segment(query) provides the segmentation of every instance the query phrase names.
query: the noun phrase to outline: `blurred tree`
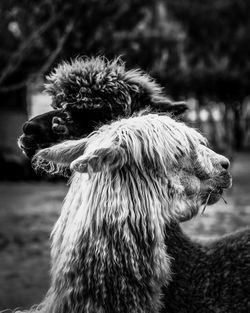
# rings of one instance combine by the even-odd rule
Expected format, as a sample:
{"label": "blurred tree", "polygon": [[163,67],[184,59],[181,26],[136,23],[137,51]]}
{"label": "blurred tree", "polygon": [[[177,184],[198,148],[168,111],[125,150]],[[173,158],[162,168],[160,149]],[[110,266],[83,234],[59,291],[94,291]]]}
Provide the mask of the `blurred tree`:
{"label": "blurred tree", "polygon": [[249,32],[250,30],[250,21],[248,15],[250,8],[250,2],[246,0],[215,0],[211,1],[201,0],[168,0],[168,7],[172,14],[179,20],[186,31],[187,35],[187,39],[185,43],[185,53],[187,57],[188,63],[186,74],[186,87],[188,91],[192,85],[192,90],[198,94],[212,96],[226,100],[241,101],[249,91],[248,82],[250,78],[250,61],[248,57],[250,50]]}
{"label": "blurred tree", "polygon": [[123,54],[131,65],[138,64],[161,75],[162,66],[167,63],[168,71],[178,67],[178,54],[171,52],[171,46],[181,49],[179,44],[185,36],[179,25],[170,19],[163,1],[145,0],[130,0],[126,1],[118,0],[112,1],[104,0],[100,1],[94,0],[78,0],[73,3],[69,3],[62,0],[38,0],[35,4],[30,0],[10,0],[0,2],[0,13],[3,22],[0,27],[0,34],[3,47],[0,51],[0,99],[6,98],[2,105],[22,107],[20,97],[17,98],[14,91],[22,92],[34,80],[44,75],[55,61],[63,58],[67,59],[77,55],[102,54],[112,57],[116,55]]}
{"label": "blurred tree", "polygon": [[[63,15],[66,10],[66,4],[60,11],[59,2],[55,1],[38,0],[35,5],[33,1],[22,0],[18,1],[5,1],[0,1],[0,19],[1,17],[0,30],[1,45],[0,54],[0,132],[1,130],[0,157],[3,164],[7,163],[11,165],[15,163],[22,164],[21,155],[18,150],[16,142],[18,136],[21,132],[21,126],[27,118],[27,88],[32,81],[48,70],[49,67],[59,54],[68,36],[73,28],[73,21],[69,20],[63,24]],[[4,165],[2,169],[10,173],[12,166],[9,168]],[[5,176],[1,171],[1,175]]]}
{"label": "blurred tree", "polygon": [[227,104],[227,110],[233,110],[235,118],[235,147],[239,149],[242,147],[243,139],[243,131],[240,123],[242,116],[242,106],[244,98],[249,95],[250,67],[250,39],[249,41],[250,25],[249,13],[250,9],[250,2],[246,0],[214,0],[210,1],[202,0],[168,0],[168,7],[174,17],[180,21],[186,32],[186,38],[184,52],[186,56],[187,65],[185,70],[181,74],[181,80],[176,89],[185,94],[193,94],[204,102],[205,98],[223,101]]}

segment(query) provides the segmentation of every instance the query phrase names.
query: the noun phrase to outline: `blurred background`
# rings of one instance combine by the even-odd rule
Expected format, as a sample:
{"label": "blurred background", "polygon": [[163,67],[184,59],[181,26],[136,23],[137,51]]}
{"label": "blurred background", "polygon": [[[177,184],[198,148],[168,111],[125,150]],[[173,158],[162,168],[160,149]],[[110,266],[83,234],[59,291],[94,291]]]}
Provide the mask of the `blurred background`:
{"label": "blurred background", "polygon": [[234,179],[234,187],[225,194],[226,203],[222,200],[213,206],[207,208],[203,215],[183,224],[183,228],[191,236],[202,240],[223,235],[250,224],[250,36],[250,2],[246,0],[79,0],[72,1],[56,0],[1,0],[0,5],[0,208],[0,309],[20,307],[26,308],[35,303],[39,303],[49,284],[49,234],[60,212],[61,203],[67,191],[66,181],[62,179],[50,179],[35,174],[28,161],[21,153],[17,146],[17,139],[21,134],[22,125],[28,118],[50,110],[50,98],[42,93],[44,78],[51,69],[62,60],[84,55],[104,55],[109,58],[121,55],[128,68],[139,67],[150,73],[165,89],[166,93],[175,100],[187,100],[190,108],[184,117],[187,122],[201,131],[209,140],[215,151],[225,154],[231,161],[231,167]]}

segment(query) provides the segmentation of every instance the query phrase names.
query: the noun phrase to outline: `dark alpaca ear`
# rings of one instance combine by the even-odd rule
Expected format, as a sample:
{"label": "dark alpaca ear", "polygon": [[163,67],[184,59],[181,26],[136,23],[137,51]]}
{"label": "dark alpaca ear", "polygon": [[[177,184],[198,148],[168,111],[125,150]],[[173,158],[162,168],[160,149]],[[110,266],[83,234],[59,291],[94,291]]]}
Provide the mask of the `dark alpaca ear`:
{"label": "dark alpaca ear", "polygon": [[185,112],[188,108],[188,107],[187,103],[183,101],[173,102],[166,98],[159,101],[157,101],[153,104],[155,109],[160,112],[167,112],[172,114],[175,116],[177,116]]}
{"label": "dark alpaca ear", "polygon": [[90,155],[83,155],[79,157],[71,163],[70,168],[75,171],[82,173],[88,172],[90,174],[94,173],[99,172],[107,168],[111,169],[115,169],[120,168],[126,163],[127,159],[124,149],[118,146],[115,146],[107,148],[103,148],[96,150]]}
{"label": "dark alpaca ear", "polygon": [[84,153],[86,145],[86,140],[84,137],[83,139],[75,140],[71,140],[60,143],[49,148],[43,149],[38,152],[33,159],[38,160],[42,160],[40,159],[47,161],[57,164],[68,165],[74,160]]}
{"label": "dark alpaca ear", "polygon": [[188,107],[186,102],[182,101],[178,102],[174,102],[164,95],[162,87],[155,82],[150,76],[140,71],[136,70],[131,70],[126,73],[125,80],[127,82],[129,91],[131,95],[131,100],[132,112],[139,111],[148,107],[152,110],[158,112],[163,112],[170,113],[176,116],[181,114],[186,111]]}

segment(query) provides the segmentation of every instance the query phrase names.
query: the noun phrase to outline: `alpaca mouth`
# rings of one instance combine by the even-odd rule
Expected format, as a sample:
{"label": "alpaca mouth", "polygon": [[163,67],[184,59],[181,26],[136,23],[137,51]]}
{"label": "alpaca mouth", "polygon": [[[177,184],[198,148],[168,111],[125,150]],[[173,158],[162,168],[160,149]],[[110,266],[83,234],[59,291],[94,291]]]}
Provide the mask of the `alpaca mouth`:
{"label": "alpaca mouth", "polygon": [[211,184],[205,184],[202,191],[201,195],[202,201],[202,205],[212,205],[219,201],[220,200],[222,196],[224,191],[232,186],[232,177],[230,173],[227,172],[222,174],[224,175],[220,175],[219,179],[216,179],[214,183],[210,185]]}
{"label": "alpaca mouth", "polygon": [[232,185],[232,175],[227,171],[223,171],[219,176],[219,177],[215,179],[215,182],[218,188],[227,189],[231,187]]}
{"label": "alpaca mouth", "polygon": [[209,193],[207,198],[205,202],[205,203],[202,204],[212,205],[219,201],[223,193],[224,189],[220,187],[218,187],[218,189],[213,190]]}
{"label": "alpaca mouth", "polygon": [[36,154],[38,150],[49,147],[55,144],[56,143],[49,142],[51,143],[37,143],[33,137],[31,136],[22,135],[18,140],[18,145],[19,147],[22,151],[24,155],[30,159],[32,159],[35,154]]}
{"label": "alpaca mouth", "polygon": [[38,146],[32,137],[23,135],[18,139],[18,145],[21,150],[22,150],[23,154],[29,158],[32,158],[33,156],[36,152],[38,148]]}

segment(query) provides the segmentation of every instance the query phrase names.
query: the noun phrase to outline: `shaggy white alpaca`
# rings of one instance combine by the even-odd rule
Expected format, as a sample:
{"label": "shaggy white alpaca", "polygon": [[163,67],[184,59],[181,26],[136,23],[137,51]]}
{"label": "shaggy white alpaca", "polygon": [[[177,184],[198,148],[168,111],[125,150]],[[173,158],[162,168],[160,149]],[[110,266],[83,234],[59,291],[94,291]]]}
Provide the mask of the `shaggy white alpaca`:
{"label": "shaggy white alpaca", "polygon": [[[220,199],[223,189],[231,186],[231,178],[228,172],[229,162],[226,158],[215,153],[206,146],[206,141],[199,133],[183,124],[175,121],[167,116],[156,114],[147,114],[117,121],[102,127],[86,138],[62,143],[40,151],[36,157],[36,164],[44,166],[44,161],[48,171],[57,171],[69,166],[74,172],[69,191],[64,203],[61,215],[56,224],[52,234],[52,253],[51,286],[44,301],[40,305],[29,312],[62,313],[85,312],[89,313],[134,312],[159,312],[161,308],[165,312],[186,312],[181,305],[176,311],[170,308],[169,302],[175,301],[174,292],[162,294],[162,287],[171,286],[175,279],[175,260],[169,251],[180,248],[182,237],[175,228],[178,222],[192,218],[197,213],[202,204],[212,204]],[[176,248],[169,247],[173,232]],[[175,290],[180,297],[185,290]]]}

